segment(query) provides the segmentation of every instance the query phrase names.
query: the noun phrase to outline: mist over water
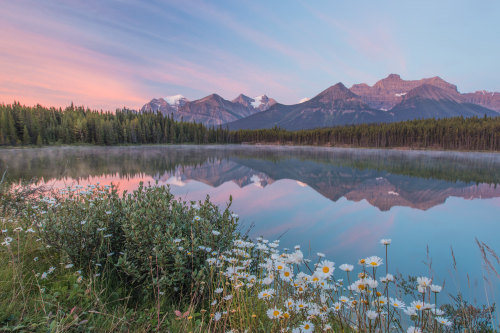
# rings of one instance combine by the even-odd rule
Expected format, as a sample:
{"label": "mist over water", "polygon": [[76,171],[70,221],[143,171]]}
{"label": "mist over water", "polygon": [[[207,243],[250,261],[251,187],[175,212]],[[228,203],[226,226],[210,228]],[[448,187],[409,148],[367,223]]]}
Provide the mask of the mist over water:
{"label": "mist over water", "polygon": [[[497,235],[500,231],[500,154],[293,147],[248,146],[142,146],[138,147],[72,147],[2,150],[0,157],[0,170],[7,170],[6,180],[14,184],[24,181],[57,188],[77,184],[114,184],[122,191],[133,191],[141,182],[168,186],[181,200],[204,200],[207,195],[218,205],[223,206],[233,199],[231,209],[240,216],[241,229],[254,237],[261,235],[270,239],[280,238],[282,247],[293,248],[297,243],[314,260],[316,252],[323,252],[338,265],[345,262],[355,264],[358,259],[370,255],[383,255],[383,247],[377,242],[382,238],[393,238],[389,256],[389,272],[433,276],[439,284],[445,283],[445,290],[454,293],[459,289],[471,301],[485,302],[486,294],[498,297],[498,279],[485,268],[475,240],[483,241],[500,254],[500,246]],[[451,247],[457,260],[457,273],[452,267]]]}

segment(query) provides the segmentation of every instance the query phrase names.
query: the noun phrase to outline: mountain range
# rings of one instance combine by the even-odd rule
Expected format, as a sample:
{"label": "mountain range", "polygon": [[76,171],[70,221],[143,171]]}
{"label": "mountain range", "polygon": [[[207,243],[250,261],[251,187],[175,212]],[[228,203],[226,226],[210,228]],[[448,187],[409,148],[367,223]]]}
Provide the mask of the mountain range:
{"label": "mountain range", "polygon": [[377,82],[372,86],[362,83],[348,88],[340,82],[328,88],[312,98],[297,104],[289,105],[281,104],[265,95],[251,98],[242,94],[230,101],[214,93],[199,100],[189,101],[181,95],[169,96],[152,100],[141,108],[140,112],[160,112],[165,115],[170,115],[177,120],[200,122],[208,126],[224,125],[233,130],[242,129],[257,129],[278,127],[290,130],[308,129],[341,125],[368,123],[383,123],[415,119],[484,116],[496,117],[500,115],[500,93],[483,91],[462,94],[457,90],[457,86],[446,81],[439,77],[426,78],[419,80],[403,80],[398,74],[390,74],[389,76]]}
{"label": "mountain range", "polygon": [[172,115],[175,120],[181,120],[202,123],[207,126],[216,126],[225,124],[240,119],[247,117],[255,113],[267,110],[277,102],[275,100],[264,95],[253,98],[241,94],[231,101],[227,100],[216,94],[215,93],[198,100],[190,101],[181,95],[169,96],[162,98],[153,99],[142,107],[140,112],[160,112],[164,115]]}

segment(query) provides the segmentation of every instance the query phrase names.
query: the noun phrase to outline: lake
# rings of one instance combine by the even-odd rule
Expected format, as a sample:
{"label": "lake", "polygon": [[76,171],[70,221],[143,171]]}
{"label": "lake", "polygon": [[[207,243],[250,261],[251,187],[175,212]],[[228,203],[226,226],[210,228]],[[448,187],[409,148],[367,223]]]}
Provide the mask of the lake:
{"label": "lake", "polygon": [[[381,238],[392,238],[389,250],[389,271],[395,273],[433,276],[438,284],[445,283],[445,290],[455,293],[460,290],[468,300],[484,303],[498,297],[499,279],[484,262],[476,240],[486,243],[493,251],[500,253],[500,173],[500,154],[298,147],[248,146],[190,146],[81,147],[72,147],[0,150],[0,171],[7,169],[7,180],[17,184],[22,180],[55,187],[80,184],[114,184],[121,190],[133,191],[142,182],[170,186],[173,193],[183,200],[203,200],[208,194],[213,202],[224,208],[232,196],[232,209],[240,218],[241,231],[248,231],[251,237],[280,238],[282,247],[293,248],[297,243],[313,260],[319,251],[338,264],[356,263],[358,259],[371,255],[384,256],[384,247],[378,243]],[[491,257],[493,267],[498,270],[499,264]],[[456,269],[453,265],[452,250],[456,259]]]}

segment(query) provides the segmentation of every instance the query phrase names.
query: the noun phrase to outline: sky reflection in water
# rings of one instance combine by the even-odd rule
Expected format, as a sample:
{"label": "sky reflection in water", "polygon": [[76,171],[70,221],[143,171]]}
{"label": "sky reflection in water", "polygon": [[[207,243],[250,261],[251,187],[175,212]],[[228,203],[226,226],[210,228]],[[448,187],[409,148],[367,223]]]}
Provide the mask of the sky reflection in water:
{"label": "sky reflection in water", "polygon": [[[454,291],[458,288],[471,300],[485,301],[485,286],[481,275],[486,274],[475,239],[483,241],[499,253],[500,246],[497,235],[500,231],[500,190],[494,185],[500,183],[500,156],[495,154],[418,152],[309,148],[246,147],[234,146],[217,147],[181,146],[159,147],[146,147],[29,149],[25,150],[5,150],[0,159],[0,168],[9,168],[11,182],[34,178],[37,182],[61,187],[72,184],[116,184],[120,190],[133,191],[141,182],[170,185],[173,193],[185,200],[203,200],[207,194],[220,206],[224,206],[232,195],[233,201],[232,209],[239,215],[243,231],[253,224],[250,235],[273,239],[281,236],[281,246],[291,248],[298,243],[313,259],[319,250],[339,265],[345,262],[354,263],[360,258],[376,254],[383,256],[383,246],[377,242],[382,238],[392,238],[389,261],[390,271],[408,274],[434,275],[438,284],[445,280],[448,291]],[[500,280],[491,274],[487,274],[492,286],[486,285],[486,291],[490,296],[499,294],[496,286]],[[432,260],[432,274],[425,265],[427,246]],[[453,273],[451,246],[455,254],[459,274]],[[471,278],[467,282],[466,272]]]}

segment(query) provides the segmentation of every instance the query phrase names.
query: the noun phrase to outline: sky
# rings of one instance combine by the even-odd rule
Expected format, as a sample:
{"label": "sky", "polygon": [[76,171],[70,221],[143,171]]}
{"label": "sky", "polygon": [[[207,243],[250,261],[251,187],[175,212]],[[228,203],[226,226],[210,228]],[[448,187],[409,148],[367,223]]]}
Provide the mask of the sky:
{"label": "sky", "polygon": [[78,1],[0,0],[0,103],[11,103],[15,100],[27,105],[66,106],[72,103],[97,109],[112,110],[123,107],[139,108],[153,98],[181,94],[193,101],[215,92],[228,100],[242,93],[251,97],[266,94],[284,104],[293,104],[304,98],[312,97],[338,81],[348,86],[363,82],[371,85],[391,73],[400,74],[404,80],[438,76],[457,85],[460,92],[481,90],[500,91],[500,46],[498,34],[500,30],[500,0],[387,1],[383,0],[253,1],[162,1],[100,0]]}

